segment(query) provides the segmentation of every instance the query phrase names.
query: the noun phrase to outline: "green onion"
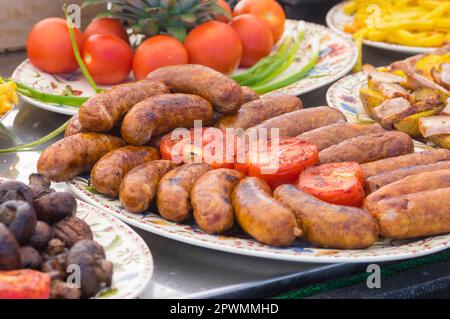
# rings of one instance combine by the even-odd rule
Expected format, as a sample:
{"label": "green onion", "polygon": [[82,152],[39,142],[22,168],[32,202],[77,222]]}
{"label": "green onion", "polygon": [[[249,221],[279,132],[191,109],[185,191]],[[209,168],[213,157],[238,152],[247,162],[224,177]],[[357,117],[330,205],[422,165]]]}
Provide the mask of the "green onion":
{"label": "green onion", "polygon": [[271,65],[274,60],[278,57],[285,54],[288,49],[291,45],[292,41],[292,37],[288,36],[283,41],[276,53],[270,55],[262,59],[249,69],[237,75],[230,77],[234,80],[241,84],[242,81],[252,77],[256,73],[262,70],[268,66]]}
{"label": "green onion", "polygon": [[288,86],[304,78],[312,68],[316,65],[319,58],[320,52],[320,40],[318,37],[314,37],[311,44],[312,49],[312,53],[310,59],[307,64],[298,71],[291,74],[275,82],[272,82],[257,86],[253,86],[252,89],[259,94],[262,94]]}
{"label": "green onion", "polygon": [[31,151],[35,150],[34,148],[47,142],[51,140],[64,132],[68,124],[68,121],[55,130],[51,132],[45,136],[36,141],[29,143],[20,145],[10,148],[4,149],[0,149],[0,154],[11,153],[23,151]]}
{"label": "green onion", "polygon": [[68,27],[71,43],[76,60],[83,74],[87,80],[92,89],[97,93],[100,93],[101,91],[97,86],[95,82],[89,72],[82,58],[77,44],[76,39],[74,28],[72,24],[69,20],[66,9],[64,7],[64,11],[66,15],[67,27]]}
{"label": "green onion", "polygon": [[263,80],[255,84],[259,86],[260,85],[268,83],[274,79],[288,69],[291,64],[295,61],[296,55],[302,42],[304,38],[305,32],[305,28],[304,23],[299,23],[298,27],[298,31],[297,38],[292,49],[289,50],[289,55],[287,59],[279,68],[275,70],[268,76]]}
{"label": "green onion", "polygon": [[17,86],[17,91],[21,94],[40,101],[47,103],[51,103],[78,107],[88,100],[88,97],[68,96],[48,94],[34,89],[22,83],[16,82]]}

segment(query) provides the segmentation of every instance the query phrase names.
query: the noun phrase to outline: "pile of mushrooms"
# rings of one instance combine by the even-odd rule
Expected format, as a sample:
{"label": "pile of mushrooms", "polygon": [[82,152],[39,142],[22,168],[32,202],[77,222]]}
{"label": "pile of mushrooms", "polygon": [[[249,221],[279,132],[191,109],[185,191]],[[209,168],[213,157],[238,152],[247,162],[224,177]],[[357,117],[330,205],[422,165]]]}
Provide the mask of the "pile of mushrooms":
{"label": "pile of mushrooms", "polygon": [[[77,203],[73,195],[63,192],[57,192],[51,188],[50,182],[44,177],[38,174],[32,174],[29,179],[30,185],[15,181],[7,182],[0,184],[0,270],[32,269],[48,273],[52,279],[51,298],[68,299],[89,298],[94,296],[102,289],[111,285],[113,266],[111,262],[107,261],[103,247],[94,241],[91,229],[84,221],[74,216],[77,209]],[[76,287],[66,281],[69,275],[68,266],[78,265],[80,272],[80,287]]]}

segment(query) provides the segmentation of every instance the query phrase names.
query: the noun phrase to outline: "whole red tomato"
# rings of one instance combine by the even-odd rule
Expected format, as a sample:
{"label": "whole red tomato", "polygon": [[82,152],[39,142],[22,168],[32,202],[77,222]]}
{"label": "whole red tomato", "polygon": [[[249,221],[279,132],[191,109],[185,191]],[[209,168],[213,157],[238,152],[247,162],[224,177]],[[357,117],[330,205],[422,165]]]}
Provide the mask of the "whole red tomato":
{"label": "whole red tomato", "polygon": [[[232,11],[230,7],[225,0],[217,0],[217,4],[223,8],[229,15],[231,18],[232,16]],[[222,15],[217,18],[218,21],[227,22],[231,21],[230,20],[230,19],[223,15]]]}
{"label": "whole red tomato", "polygon": [[[39,22],[32,28],[27,41],[27,49],[28,57],[33,65],[42,71],[53,74],[62,73],[67,73],[75,71],[79,67],[74,55],[70,39],[68,28],[65,20],[60,18],[48,18]],[[77,29],[75,29],[76,42],[81,51],[83,43],[81,32]]]}
{"label": "whole red tomato", "polygon": [[88,69],[88,70],[97,84],[104,85],[111,85],[121,83],[127,79],[131,71],[133,52],[130,46],[125,41],[114,35],[104,34],[102,35],[93,35],[88,38],[84,44],[82,57]]}
{"label": "whole red tomato", "polygon": [[229,25],[225,23],[217,21],[210,21],[200,25],[192,30],[188,35],[185,41],[185,46],[188,52],[190,63],[204,65],[214,69],[225,74],[231,74],[238,66],[242,56],[242,45],[238,35],[234,29]]}
{"label": "whole red tomato", "polygon": [[187,51],[183,44],[173,37],[166,35],[159,35],[150,38],[143,42],[137,49],[133,59],[133,71],[136,79],[140,80],[146,77],[149,73],[158,68],[165,66],[183,64],[187,64],[189,60]]}
{"label": "whole red tomato", "polygon": [[266,21],[256,16],[248,14],[244,14],[233,18],[230,25],[236,30],[240,38],[243,48],[243,55],[241,61],[240,66],[245,67],[251,67],[262,58],[270,54],[272,50],[273,42],[273,38],[270,27]]}
{"label": "whole red tomato", "polygon": [[274,43],[277,43],[282,36],[284,31],[286,16],[280,4],[273,0],[243,0],[238,3],[234,9],[233,16],[236,16],[247,13],[255,15],[266,20],[270,25],[273,37]]}
{"label": "whole red tomato", "polygon": [[111,18],[103,18],[94,20],[88,25],[86,29],[83,33],[83,40],[86,41],[91,35],[98,34],[110,34],[115,35],[124,40],[125,42],[129,43],[129,38],[127,33],[121,22],[119,20]]}

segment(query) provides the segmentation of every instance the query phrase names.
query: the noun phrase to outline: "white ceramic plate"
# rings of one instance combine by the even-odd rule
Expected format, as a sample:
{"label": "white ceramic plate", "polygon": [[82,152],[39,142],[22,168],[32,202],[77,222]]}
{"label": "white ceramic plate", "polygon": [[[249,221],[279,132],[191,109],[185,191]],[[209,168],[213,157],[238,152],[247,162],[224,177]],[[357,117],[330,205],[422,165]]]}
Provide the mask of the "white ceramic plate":
{"label": "white ceramic plate", "polygon": [[[326,96],[328,105],[338,109],[344,113],[349,121],[355,123],[360,119],[374,122],[366,112],[359,97],[360,88],[367,87],[368,78],[367,74],[363,72],[360,72],[355,74],[347,76],[333,84],[329,89]],[[415,139],[414,138],[414,143],[416,151],[421,151],[433,147]]]}
{"label": "white ceramic plate", "polygon": [[422,256],[443,250],[450,247],[450,234],[426,238],[410,240],[384,240],[380,241],[368,249],[362,250],[339,250],[314,248],[299,240],[292,246],[285,248],[276,248],[259,243],[255,240],[245,235],[239,230],[230,231],[227,235],[219,236],[210,235],[202,231],[195,225],[180,224],[166,221],[157,213],[155,208],[143,214],[131,214],[125,211],[118,200],[96,193],[89,185],[89,179],[78,177],[69,182],[70,189],[79,197],[129,224],[155,234],[185,243],[206,248],[237,254],[272,259],[311,263],[365,263],[397,260]]}
{"label": "white ceramic plate", "polygon": [[[91,228],[93,232],[95,241],[102,245],[105,249],[107,259],[114,264],[113,273],[112,287],[102,291],[94,298],[101,299],[133,299],[138,297],[147,286],[151,279],[154,268],[152,255],[147,245],[140,236],[124,223],[115,217],[96,207],[90,205],[84,202],[78,201],[78,208],[76,216],[86,222]],[[7,181],[6,179],[0,178],[0,183]]]}
{"label": "white ceramic plate", "polygon": [[[319,36],[321,40],[321,57],[314,69],[310,71],[308,77],[289,86],[269,93],[270,94],[283,94],[300,95],[309,92],[331,83],[344,76],[350,71],[355,64],[357,59],[357,49],[353,41],[349,38],[331,30],[323,26],[311,23],[306,23],[306,40],[314,36]],[[12,78],[17,81],[21,82],[38,90],[53,94],[61,94],[68,86],[82,96],[92,96],[93,92],[79,70],[71,74],[53,75],[48,74],[37,69],[26,59],[14,72]],[[43,103],[25,96],[21,96],[24,100],[33,105],[53,112],[70,115],[76,114],[78,110],[76,107]],[[305,49],[300,49],[296,61],[280,77],[299,69],[306,62],[309,57],[309,52],[305,53]],[[300,21],[292,20],[287,20],[286,27],[286,35],[292,32]]]}
{"label": "white ceramic plate", "polygon": [[[346,24],[352,21],[353,17],[346,14],[343,9],[345,3],[341,3],[334,6],[328,13],[326,18],[326,22],[328,26],[333,30],[347,37],[351,37],[352,36],[343,31]],[[385,42],[379,42],[367,40],[365,39],[363,43],[369,46],[407,54],[414,54],[428,52],[435,50],[435,48],[415,47],[393,44]]]}

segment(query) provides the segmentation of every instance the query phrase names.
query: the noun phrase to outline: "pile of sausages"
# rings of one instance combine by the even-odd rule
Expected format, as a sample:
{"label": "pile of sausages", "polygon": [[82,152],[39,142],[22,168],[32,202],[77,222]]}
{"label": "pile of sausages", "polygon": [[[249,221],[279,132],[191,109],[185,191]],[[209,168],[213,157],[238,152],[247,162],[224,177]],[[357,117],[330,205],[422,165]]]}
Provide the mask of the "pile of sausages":
{"label": "pile of sausages", "polygon": [[[38,171],[53,181],[67,181],[80,174],[91,172],[92,184],[98,192],[119,198],[125,209],[132,213],[142,213],[149,209],[155,201],[159,212],[165,219],[176,222],[185,222],[193,218],[202,230],[211,234],[223,234],[237,222],[244,231],[262,243],[277,246],[289,246],[299,237],[319,247],[346,249],[366,248],[375,243],[380,235],[395,238],[408,238],[450,231],[450,217],[441,218],[445,214],[450,215],[448,204],[439,206],[435,215],[426,212],[424,204],[416,209],[414,197],[418,195],[428,198],[427,203],[450,194],[448,174],[450,151],[437,150],[415,155],[412,139],[406,133],[386,131],[378,125],[362,125],[347,123],[344,115],[336,109],[325,107],[303,109],[299,98],[286,95],[259,97],[249,89],[241,87],[234,81],[215,71],[199,65],[181,65],[157,69],[143,81],[120,85],[93,97],[82,106],[78,115],[71,120],[64,139],[57,142],[44,151],[38,163]],[[282,185],[273,191],[263,180],[246,176],[233,169],[213,169],[205,163],[178,165],[171,161],[161,160],[157,146],[160,136],[180,127],[192,128],[195,120],[203,120],[205,124],[223,129],[232,128],[247,130],[262,128],[278,128],[281,136],[294,137],[318,145],[320,163],[343,162],[356,162],[362,165],[367,178],[366,191],[372,194],[367,198],[364,209],[328,204],[289,185]],[[432,175],[438,182],[426,186],[407,189],[398,184],[404,178],[420,178],[422,172]],[[440,223],[427,223],[426,220],[440,217]],[[397,210],[397,218],[391,218],[393,210]]]}

